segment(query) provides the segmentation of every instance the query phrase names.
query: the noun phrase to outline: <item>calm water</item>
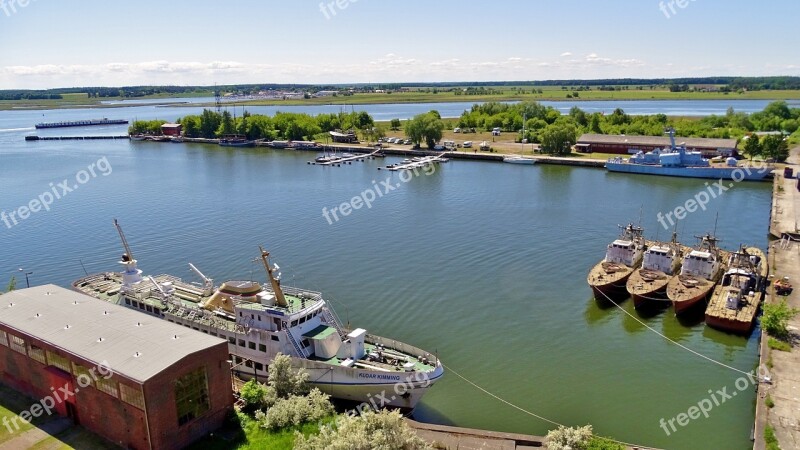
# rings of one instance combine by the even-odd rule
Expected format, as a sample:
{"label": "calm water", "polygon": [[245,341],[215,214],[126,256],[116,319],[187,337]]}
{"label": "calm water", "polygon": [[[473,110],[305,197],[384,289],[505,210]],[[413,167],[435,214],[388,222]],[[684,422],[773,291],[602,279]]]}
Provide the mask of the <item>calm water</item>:
{"label": "calm water", "polygon": [[[398,174],[375,170],[392,158],[332,169],[305,164],[314,153],[260,150],[228,150],[213,146],[113,141],[24,143],[25,127],[37,121],[42,112],[0,113],[0,129],[24,128],[0,133],[0,210],[12,211],[66,179],[73,185],[77,173],[105,156],[113,171],[107,176],[99,175],[10,229],[0,222],[0,282],[4,282],[21,267],[34,272],[30,282],[66,285],[85,272],[115,270],[122,250],[112,221],[119,218],[142,269],[151,274],[169,272],[195,281],[186,263],[192,262],[214,279],[264,277],[258,265],[251,263],[262,243],[272,252],[283,271],[285,283],[323,291],[344,321],[437,352],[448,366],[496,394],[549,419],[572,425],[594,424],[596,432],[630,442],[667,448],[749,449],[755,397],[751,388],[713,410],[709,419],[697,419],[668,438],[659,425],[707,397],[709,389],[733,388],[738,374],[701,359],[669,343],[617,309],[600,307],[592,298],[585,281],[587,270],[603,256],[605,245],[616,236],[618,225],[641,217],[648,238],[669,236],[656,222],[656,213],[669,211],[705,187],[704,181],[613,174],[597,169],[453,161],[434,172],[402,183]],[[496,430],[544,434],[549,426],[477,391],[450,373],[431,390],[415,413],[421,419]],[[718,234],[729,249],[743,243],[766,247],[770,191],[769,183],[740,184],[710,205],[709,211],[692,214],[677,227],[683,240],[713,229],[715,213],[719,212]],[[670,311],[640,320],[682,344],[739,369],[751,370],[757,362],[757,333],[745,339],[707,330],[702,323],[679,324]],[[397,189],[330,226],[321,214],[388,178]]]}
{"label": "calm water", "polygon": [[[145,120],[153,119],[172,120],[191,114],[199,114],[203,108],[192,104],[213,102],[213,98],[181,98],[158,100],[162,103],[186,102],[184,106],[158,106],[152,104],[153,100],[141,100],[109,101],[108,104],[126,104],[132,106],[99,110],[93,108],[38,111],[0,111],[0,131],[13,128],[32,128],[36,122],[88,119],[107,117],[112,119]],[[771,101],[765,100],[681,100],[671,101],[635,100],[631,101],[542,101],[543,105],[552,106],[566,115],[573,106],[577,106],[589,113],[600,112],[609,114],[617,108],[623,108],[628,114],[637,115],[662,113],[675,116],[705,116],[713,114],[724,115],[730,106],[740,112],[752,113],[763,110]],[[395,118],[406,119],[433,109],[438,110],[443,118],[458,117],[477,102],[468,102],[351,105],[273,106],[246,106],[247,110],[252,113],[274,115],[276,111],[308,113],[314,115],[322,113],[336,113],[342,111],[366,111],[379,121],[387,121]],[[800,101],[792,100],[789,105],[800,106]],[[234,109],[240,114],[243,108],[239,106]],[[227,106],[230,113],[234,110],[233,106]],[[63,130],[57,132],[63,135]]]}

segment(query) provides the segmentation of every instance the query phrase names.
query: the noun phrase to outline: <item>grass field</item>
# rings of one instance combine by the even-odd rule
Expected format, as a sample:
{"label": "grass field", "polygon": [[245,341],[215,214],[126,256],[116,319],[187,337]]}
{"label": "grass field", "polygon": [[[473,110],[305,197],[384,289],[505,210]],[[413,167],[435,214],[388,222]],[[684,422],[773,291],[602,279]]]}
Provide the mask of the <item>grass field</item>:
{"label": "grass field", "polygon": [[[534,88],[529,86],[519,87],[506,86],[491,88],[491,93],[479,95],[463,95],[458,88],[436,91],[432,89],[417,88],[407,92],[383,93],[362,93],[346,96],[285,100],[255,100],[235,103],[239,105],[313,105],[344,104],[351,105],[397,103],[483,102],[490,101],[555,101],[578,100],[719,100],[723,99],[738,100],[793,100],[800,99],[800,90],[749,91],[744,93],[698,92],[672,92],[662,87],[651,90],[647,86],[640,90],[633,86],[626,90],[612,91],[591,90],[587,91],[564,90],[556,86]],[[121,98],[88,98],[88,94],[65,94],[63,100],[24,100],[0,101],[0,110],[21,109],[43,109],[89,107],[116,107],[109,105],[102,105],[101,101],[122,100]],[[135,98],[139,100],[153,100],[156,104],[159,99],[182,97],[194,97],[213,96],[213,92],[196,92],[188,94],[173,95],[163,94]],[[541,89],[543,93],[532,93],[532,89]],[[578,98],[566,98],[576,92]]]}
{"label": "grass field", "polygon": [[321,426],[334,422],[333,416],[318,423],[305,424],[299,427],[272,432],[259,427],[259,425],[255,420],[244,414],[239,414],[240,423],[231,423],[215,434],[199,441],[186,449],[191,450],[282,450],[292,448],[295,440],[295,430],[306,436],[318,433]]}

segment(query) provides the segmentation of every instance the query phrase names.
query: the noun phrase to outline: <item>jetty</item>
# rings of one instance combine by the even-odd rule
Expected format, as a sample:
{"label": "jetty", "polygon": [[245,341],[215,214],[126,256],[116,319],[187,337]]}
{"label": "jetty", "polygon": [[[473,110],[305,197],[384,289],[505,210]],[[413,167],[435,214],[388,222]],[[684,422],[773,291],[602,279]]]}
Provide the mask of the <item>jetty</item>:
{"label": "jetty", "polygon": [[85,136],[43,136],[29,135],[24,137],[26,141],[42,141],[65,140],[114,140],[116,139],[129,140],[129,135],[107,135]]}
{"label": "jetty", "polygon": [[[443,152],[437,155],[423,157],[419,157],[416,161],[413,160],[409,162],[391,165],[388,165],[384,168],[391,171],[410,170],[432,164],[442,163],[449,161],[444,156],[448,154],[448,152]],[[381,171],[381,168],[377,169]]]}
{"label": "jetty", "polygon": [[95,126],[108,125],[124,125],[129,123],[128,120],[120,119],[110,119],[104,118],[102,119],[83,120],[73,121],[51,122],[39,123],[34,126],[38,129],[72,127]]}
{"label": "jetty", "polygon": [[[800,398],[797,394],[800,384],[800,351],[797,347],[797,339],[800,332],[800,315],[789,321],[788,328],[794,342],[792,351],[787,352],[770,349],[768,345],[769,335],[765,332],[761,334],[760,351],[760,371],[768,369],[768,378],[760,377],[757,395],[754,431],[754,449],[761,450],[766,448],[764,436],[767,425],[772,428],[781,448],[795,448],[800,440]],[[800,210],[800,190],[796,176],[800,163],[800,146],[792,150],[786,166],[794,168],[794,174],[775,172],[773,183],[773,201],[770,220],[770,233],[777,239],[770,243],[768,257],[771,270],[769,280],[781,280],[788,276],[791,283],[796,285],[800,279],[800,234],[797,229]],[[786,295],[779,295],[773,282],[767,288],[766,303],[778,303],[785,299],[790,308],[800,308],[800,290],[796,289]],[[765,400],[768,395],[775,405],[771,408],[767,406]]]}
{"label": "jetty", "polygon": [[313,161],[309,161],[306,163],[312,165],[329,166],[341,166],[341,164],[350,164],[354,161],[362,162],[368,159],[373,159],[381,153],[381,149],[379,149],[367,154],[358,154],[350,156],[342,157],[336,157],[332,159],[322,162]]}

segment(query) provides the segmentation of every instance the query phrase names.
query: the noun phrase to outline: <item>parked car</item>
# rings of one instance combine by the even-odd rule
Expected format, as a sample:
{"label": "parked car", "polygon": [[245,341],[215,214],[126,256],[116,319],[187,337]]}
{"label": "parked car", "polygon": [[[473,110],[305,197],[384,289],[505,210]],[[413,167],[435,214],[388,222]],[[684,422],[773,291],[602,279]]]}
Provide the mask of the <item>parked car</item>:
{"label": "parked car", "polygon": [[492,131],[492,135],[495,136],[499,136],[501,133],[501,128],[497,127],[495,127]]}
{"label": "parked car", "polygon": [[411,139],[407,139],[402,143],[405,145],[410,145],[412,144],[412,140]]}
{"label": "parked car", "polygon": [[456,133],[461,133],[462,129],[461,131],[461,128],[455,127],[457,128],[454,128],[453,132]]}
{"label": "parked car", "polygon": [[463,146],[463,148],[472,148],[472,141],[464,141]]}

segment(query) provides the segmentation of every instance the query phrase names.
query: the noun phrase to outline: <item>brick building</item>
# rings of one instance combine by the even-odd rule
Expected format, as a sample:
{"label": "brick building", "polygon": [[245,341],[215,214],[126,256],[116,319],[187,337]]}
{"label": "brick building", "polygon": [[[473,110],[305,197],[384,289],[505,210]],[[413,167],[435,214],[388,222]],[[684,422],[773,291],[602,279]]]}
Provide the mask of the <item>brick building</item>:
{"label": "brick building", "polygon": [[55,413],[66,416],[93,432],[125,448],[138,449],[175,449],[182,448],[221,426],[233,405],[229,356],[226,341],[150,316],[53,285],[47,285],[16,291],[0,296],[0,381],[40,401],[32,405],[28,412],[46,414],[36,405],[47,406]]}
{"label": "brick building", "polygon": [[[657,149],[670,149],[670,138],[661,136],[608,135],[592,134],[584,134],[577,141],[576,148],[578,152],[591,153],[635,154],[639,151],[647,152]],[[688,150],[701,152],[705,157],[728,156],[737,156],[737,139],[683,138],[676,137],[676,143],[685,145]]]}

